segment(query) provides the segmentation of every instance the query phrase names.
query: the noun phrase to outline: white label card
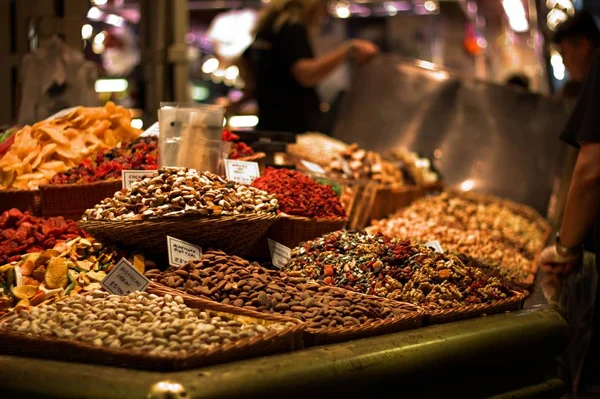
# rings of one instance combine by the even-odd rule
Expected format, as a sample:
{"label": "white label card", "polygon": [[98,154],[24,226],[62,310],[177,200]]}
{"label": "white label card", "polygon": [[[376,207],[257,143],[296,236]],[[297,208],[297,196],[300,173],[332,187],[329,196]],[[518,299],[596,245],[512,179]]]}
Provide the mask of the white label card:
{"label": "white label card", "polygon": [[159,122],[156,122],[153,124],[141,134],[141,137],[155,136],[159,136],[160,131],[159,130]]}
{"label": "white label card", "polygon": [[239,160],[226,159],[225,162],[226,175],[228,179],[241,184],[248,185],[252,183],[254,179],[260,176],[259,166],[257,162],[237,161]]}
{"label": "white label card", "polygon": [[310,171],[314,173],[320,174],[324,174],[326,173],[324,169],[319,165],[315,163],[304,160],[301,160],[302,165],[303,165]]}
{"label": "white label card", "polygon": [[271,255],[272,263],[275,267],[280,268],[284,266],[288,263],[291,258],[291,249],[271,239],[268,239],[268,243]]}
{"label": "white label card", "polygon": [[128,261],[123,257],[101,282],[103,288],[110,293],[123,296],[135,291],[145,291],[150,282],[145,276],[141,273]]}
{"label": "white label card", "polygon": [[169,260],[169,265],[177,267],[183,266],[187,263],[192,260],[199,259],[202,257],[202,248],[199,247],[179,239],[167,235],[168,254]]}
{"label": "white label card", "polygon": [[132,183],[143,179],[144,177],[157,175],[158,172],[155,170],[122,170],[122,187],[125,189],[130,189],[132,184]]}
{"label": "white label card", "polygon": [[440,253],[444,253],[443,248],[442,248],[440,243],[436,240],[437,241],[433,241],[423,244],[426,246],[434,250],[435,252]]}

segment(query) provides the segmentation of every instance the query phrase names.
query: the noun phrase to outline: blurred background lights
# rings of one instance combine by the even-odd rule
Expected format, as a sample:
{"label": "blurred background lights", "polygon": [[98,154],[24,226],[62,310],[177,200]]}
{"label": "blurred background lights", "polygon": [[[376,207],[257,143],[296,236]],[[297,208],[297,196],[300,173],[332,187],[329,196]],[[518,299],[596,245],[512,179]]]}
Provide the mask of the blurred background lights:
{"label": "blurred background lights", "polygon": [[469,179],[467,179],[460,184],[460,189],[463,191],[470,191],[474,188],[475,184],[475,183],[473,180]]}
{"label": "blurred background lights", "polygon": [[428,0],[424,2],[424,7],[427,11],[432,12],[437,11],[439,6],[437,2],[437,1],[432,0]]}
{"label": "blurred background lights", "polygon": [[208,59],[207,59],[202,66],[202,72],[208,74],[214,73],[218,68],[219,67],[219,63],[218,59],[212,57]]}
{"label": "blurred background lights", "polygon": [[348,4],[340,2],[336,5],[335,9],[336,15],[340,18],[348,18],[350,15],[350,8]]}
{"label": "blurred background lights", "polygon": [[563,61],[562,56],[555,50],[551,50],[551,56],[550,61],[553,71],[554,77],[558,80],[564,80],[566,71]]}
{"label": "blurred background lights", "polygon": [[503,0],[502,4],[508,19],[509,24],[512,30],[516,32],[525,32],[529,30],[529,23],[526,14],[524,6],[521,0]]}
{"label": "blurred background lights", "polygon": [[82,39],[87,40],[89,40],[91,37],[93,33],[93,27],[89,24],[85,24],[84,26],[83,24],[81,31]]}
{"label": "blurred background lights", "polygon": [[101,19],[104,13],[97,7],[91,7],[88,12],[87,14],[87,18],[91,20],[96,20],[96,21]]}

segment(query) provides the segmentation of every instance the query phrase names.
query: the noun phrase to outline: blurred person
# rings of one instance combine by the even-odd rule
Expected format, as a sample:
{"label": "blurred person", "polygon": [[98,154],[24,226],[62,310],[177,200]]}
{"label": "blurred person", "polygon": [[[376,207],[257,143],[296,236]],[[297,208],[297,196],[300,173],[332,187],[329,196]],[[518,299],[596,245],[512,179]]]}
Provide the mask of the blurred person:
{"label": "blurred person", "polygon": [[[579,149],[569,188],[562,221],[555,244],[544,249],[539,260],[540,267],[548,273],[565,276],[574,271],[581,271],[585,237],[593,229],[596,258],[596,269],[600,269],[600,258],[598,254],[600,250],[600,113],[596,109],[600,101],[600,53],[597,53],[574,110],[561,136],[562,140]],[[599,365],[600,355],[600,306],[600,295],[596,292],[596,308],[592,315],[586,315],[590,320],[584,319],[595,330],[583,375],[583,382],[600,383]],[[586,309],[594,306],[592,299],[588,299],[586,303],[572,303],[573,310],[581,312]],[[581,290],[575,294],[578,298],[594,298]],[[585,281],[592,291],[596,288],[596,281]],[[592,380],[585,381],[590,375]]]}
{"label": "blurred person", "polygon": [[[378,48],[370,42],[362,40],[353,40],[320,57],[315,56],[309,37],[309,30],[318,26],[327,15],[327,0],[272,0],[262,11],[255,29],[255,41],[245,53],[243,59],[254,81],[247,86],[255,91],[259,109],[259,124],[257,129],[271,131],[303,132],[322,130],[322,113],[320,109],[320,100],[315,88],[325,78],[353,56],[359,64],[365,63],[378,53]],[[249,83],[247,76],[245,80]]]}
{"label": "blurred person", "polygon": [[597,51],[600,46],[600,30],[597,23],[592,15],[588,12],[582,11],[559,26],[556,31],[553,40],[559,46],[565,67],[569,74],[570,78],[563,88],[562,93],[563,97],[573,98],[577,98],[582,88],[583,83],[587,75],[594,60]]}

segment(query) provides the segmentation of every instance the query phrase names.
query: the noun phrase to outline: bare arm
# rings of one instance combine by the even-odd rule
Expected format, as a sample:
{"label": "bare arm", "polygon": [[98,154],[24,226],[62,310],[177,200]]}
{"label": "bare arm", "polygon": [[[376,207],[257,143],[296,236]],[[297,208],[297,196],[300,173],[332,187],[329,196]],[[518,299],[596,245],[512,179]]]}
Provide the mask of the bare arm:
{"label": "bare arm", "polygon": [[327,54],[317,58],[306,58],[296,61],[292,66],[292,74],[299,84],[305,87],[313,87],[335,70],[344,62],[348,59],[351,51],[352,45],[350,44],[345,44],[335,49]]}
{"label": "bare arm", "polygon": [[578,247],[583,241],[586,234],[600,215],[600,143],[588,143],[581,143],[581,148],[576,163],[568,195],[562,224],[560,232],[561,244],[567,247]]}

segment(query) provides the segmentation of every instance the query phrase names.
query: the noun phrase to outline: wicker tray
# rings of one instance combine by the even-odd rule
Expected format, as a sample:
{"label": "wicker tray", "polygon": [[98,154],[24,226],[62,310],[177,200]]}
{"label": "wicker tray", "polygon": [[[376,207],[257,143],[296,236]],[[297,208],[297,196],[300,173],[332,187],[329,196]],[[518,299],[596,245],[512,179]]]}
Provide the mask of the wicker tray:
{"label": "wicker tray", "polygon": [[41,215],[45,217],[58,216],[64,216],[78,221],[86,210],[93,207],[107,197],[112,197],[116,191],[121,190],[122,186],[121,178],[115,180],[101,181],[92,183],[78,184],[44,185],[40,187],[40,205]]}
{"label": "wicker tray", "polygon": [[425,311],[424,322],[425,325],[438,324],[473,318],[480,316],[500,313],[522,309],[526,294],[521,292],[513,291],[514,295],[513,297],[497,301],[491,304],[475,304],[460,308],[450,309],[435,311]]}
{"label": "wicker tray", "polygon": [[384,218],[388,217],[396,212],[400,209],[407,206],[415,200],[430,193],[442,190],[444,186],[443,182],[438,182],[430,184],[415,186],[409,186],[394,188],[383,186],[378,187],[370,209],[367,222],[374,219],[378,220]]}
{"label": "wicker tray", "polygon": [[299,243],[314,239],[328,233],[338,230],[343,229],[347,222],[347,219],[314,219],[284,214],[281,214],[279,219],[269,227],[249,254],[250,257],[265,260],[270,260],[270,252],[268,243],[268,239],[271,239],[290,248],[296,247]]}
{"label": "wicker tray", "polygon": [[[296,320],[261,314],[243,309],[230,309],[224,311],[214,304],[204,300],[182,295],[186,304],[191,307],[203,309],[213,316],[225,316],[239,321],[257,323],[265,325],[275,322],[291,322],[297,326],[277,331],[271,331],[263,335],[247,338],[231,343],[221,345],[212,349],[195,351],[185,355],[173,354],[153,354],[129,350],[98,347],[86,343],[43,336],[33,336],[0,329],[0,353],[9,355],[40,358],[81,363],[89,363],[148,370],[163,371],[174,371],[202,367],[215,364],[295,350],[302,348],[302,332],[305,325]],[[152,292],[161,295],[161,290]]]}
{"label": "wicker tray", "polygon": [[[402,331],[417,328],[422,326],[425,313],[417,305],[415,312],[411,312],[381,320],[372,320],[357,326],[345,327],[305,328],[304,333],[303,342],[305,347],[335,343],[347,341]],[[187,297],[191,295],[180,290],[171,288],[161,284],[154,282],[151,283],[155,290],[163,295],[167,293]],[[200,295],[199,296],[193,295],[194,298],[200,298],[211,303],[226,312],[234,313],[238,310],[247,310],[233,305],[219,303]],[[354,294],[363,296],[368,299],[380,302],[387,302],[390,307],[394,307],[399,302],[375,296],[361,294],[353,292]],[[289,319],[288,317],[271,313],[251,311],[265,317],[268,315],[281,318]],[[342,288],[336,287],[331,287],[331,289],[343,290]],[[293,319],[300,323],[301,321]]]}
{"label": "wicker tray", "polygon": [[205,217],[190,216],[167,218],[156,220],[106,221],[79,221],[80,227],[95,237],[103,241],[121,245],[131,249],[136,249],[150,255],[164,258],[167,253],[166,235],[172,236],[204,248],[217,248],[232,254],[243,255],[249,250],[278,218],[276,214],[243,214],[245,215]]}
{"label": "wicker tray", "polygon": [[40,195],[39,190],[24,190],[8,189],[6,190],[0,190],[0,213],[13,208],[16,208],[22,211],[28,211],[35,216],[40,216]]}

